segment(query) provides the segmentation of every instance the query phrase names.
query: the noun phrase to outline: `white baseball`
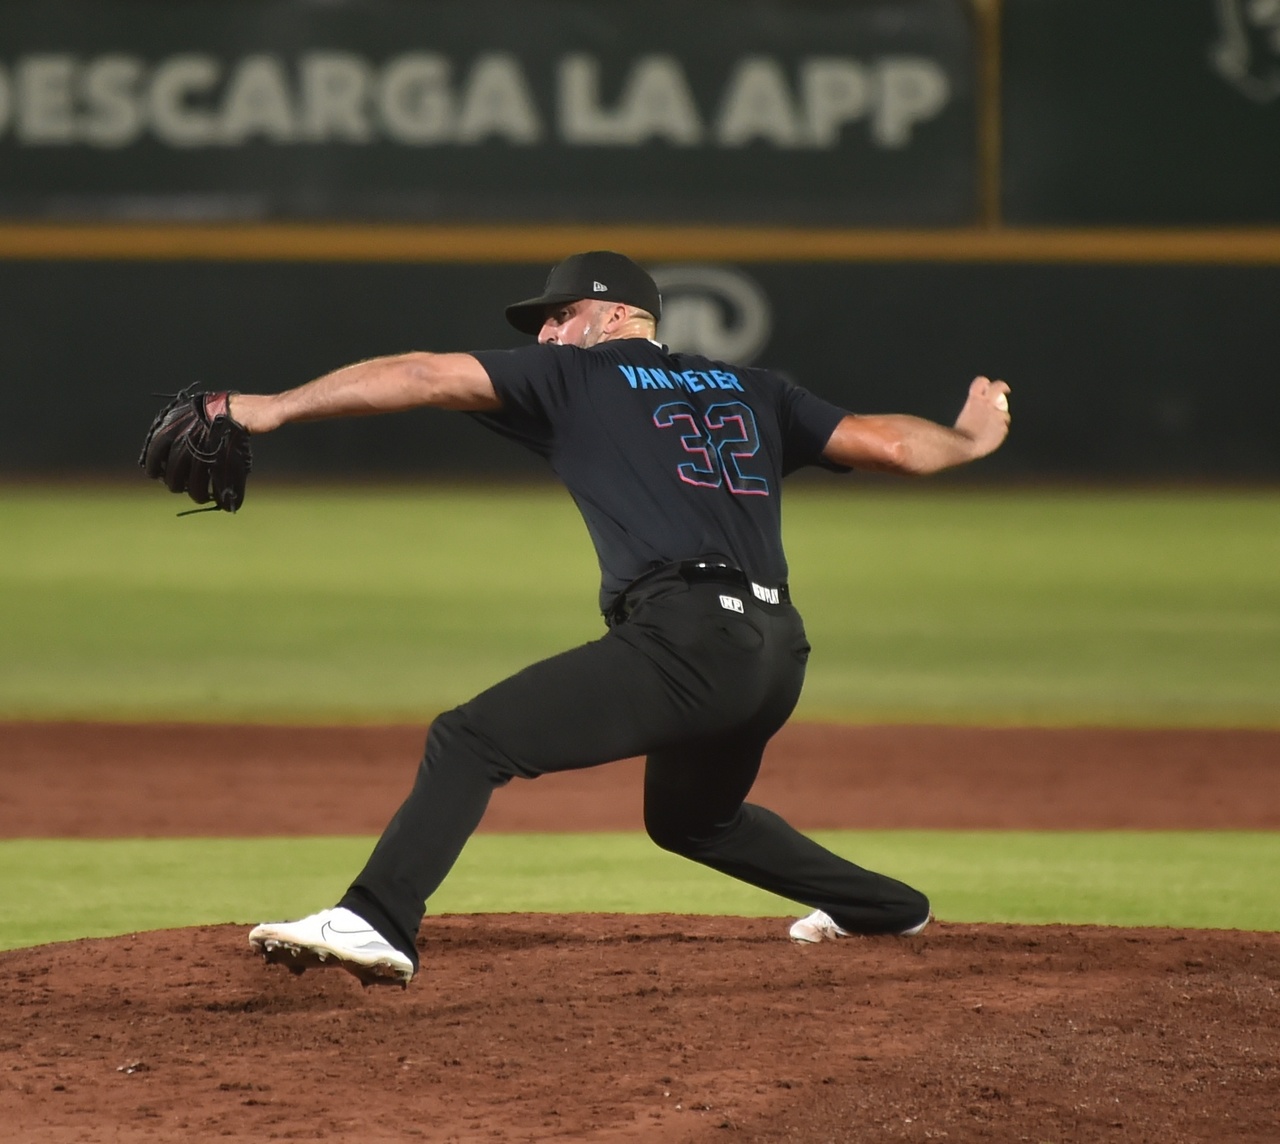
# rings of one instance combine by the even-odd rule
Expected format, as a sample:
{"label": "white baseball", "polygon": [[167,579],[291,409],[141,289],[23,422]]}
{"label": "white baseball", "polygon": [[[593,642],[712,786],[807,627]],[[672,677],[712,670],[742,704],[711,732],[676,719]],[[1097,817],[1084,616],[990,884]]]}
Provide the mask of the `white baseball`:
{"label": "white baseball", "polygon": [[1007,412],[1009,408],[1009,404],[1006,395],[1002,392],[997,395],[995,402],[995,407],[1000,411]]}

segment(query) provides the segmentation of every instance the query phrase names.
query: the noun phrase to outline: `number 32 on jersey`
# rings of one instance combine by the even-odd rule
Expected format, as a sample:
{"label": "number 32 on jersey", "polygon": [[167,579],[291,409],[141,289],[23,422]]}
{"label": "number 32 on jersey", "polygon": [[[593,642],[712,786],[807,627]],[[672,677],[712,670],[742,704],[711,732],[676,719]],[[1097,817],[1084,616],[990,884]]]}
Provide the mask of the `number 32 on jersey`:
{"label": "number 32 on jersey", "polygon": [[714,488],[724,485],[735,495],[770,495],[767,478],[751,474],[749,460],[759,451],[761,443],[753,411],[743,402],[718,403],[700,411],[687,402],[668,402],[654,411],[654,424],[662,429],[677,429],[684,450],[695,459],[677,465],[680,480],[690,484]]}

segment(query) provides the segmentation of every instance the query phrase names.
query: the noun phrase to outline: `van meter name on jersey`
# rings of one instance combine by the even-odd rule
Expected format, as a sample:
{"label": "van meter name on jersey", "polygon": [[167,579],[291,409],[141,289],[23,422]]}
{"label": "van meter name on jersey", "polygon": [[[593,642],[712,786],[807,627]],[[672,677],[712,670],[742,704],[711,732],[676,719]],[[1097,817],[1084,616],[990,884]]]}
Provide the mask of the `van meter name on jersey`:
{"label": "van meter name on jersey", "polygon": [[646,367],[621,364],[617,367],[632,389],[680,389],[690,392],[699,392],[712,389],[744,391],[740,379],[732,372],[716,369],[675,371],[653,366]]}

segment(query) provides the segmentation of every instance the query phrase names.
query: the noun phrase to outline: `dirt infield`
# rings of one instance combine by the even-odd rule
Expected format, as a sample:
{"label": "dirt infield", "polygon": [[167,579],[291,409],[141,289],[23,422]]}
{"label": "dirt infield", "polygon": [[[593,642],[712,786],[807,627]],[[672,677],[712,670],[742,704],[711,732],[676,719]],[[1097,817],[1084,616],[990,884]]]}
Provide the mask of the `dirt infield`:
{"label": "dirt infield", "polygon": [[[1280,732],[1253,730],[994,729],[942,727],[850,727],[796,723],[783,729],[770,746],[753,797],[803,828],[1271,829],[1280,827]],[[237,836],[378,833],[409,790],[425,734],[422,727],[319,728],[0,723],[0,837]],[[515,782],[495,794],[482,831],[641,830],[641,764],[630,760],[593,770]]]}
{"label": "dirt infield", "polygon": [[[312,972],[297,979],[250,956],[242,927],[206,927],[0,953],[0,1137],[26,1143],[308,1139],[377,1141],[917,1141],[1280,1141],[1280,934],[936,924],[916,939],[854,939],[811,948],[790,945],[777,919],[493,915],[428,919],[420,937],[424,971],[409,989],[363,989],[344,973]],[[792,726],[777,740],[754,796],[806,827],[1274,828],[1280,824],[1280,734],[1261,732],[1129,732]],[[0,724],[0,837],[367,832],[378,830],[410,784],[422,729],[272,729]],[[638,829],[639,765],[630,761],[594,772],[514,784],[496,796],[486,829]]]}

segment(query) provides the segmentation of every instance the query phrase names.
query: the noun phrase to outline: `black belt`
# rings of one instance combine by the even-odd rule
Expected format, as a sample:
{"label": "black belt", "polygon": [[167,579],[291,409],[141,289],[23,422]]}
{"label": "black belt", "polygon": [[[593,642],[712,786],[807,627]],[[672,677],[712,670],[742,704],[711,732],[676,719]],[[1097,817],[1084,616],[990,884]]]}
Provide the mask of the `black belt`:
{"label": "black belt", "polygon": [[760,601],[770,603],[790,603],[789,587],[785,582],[773,588],[753,582],[745,572],[730,564],[702,561],[685,561],[675,566],[680,576],[690,583],[705,582],[729,583],[746,588]]}
{"label": "black belt", "polygon": [[677,575],[688,583],[715,583],[730,584],[744,589],[760,602],[770,604],[790,604],[789,586],[784,582],[772,588],[753,581],[742,569],[724,562],[696,560],[688,560],[661,566],[641,575],[620,592],[605,614],[606,622],[611,626],[624,621],[631,611],[629,597],[641,586],[664,577]]}

